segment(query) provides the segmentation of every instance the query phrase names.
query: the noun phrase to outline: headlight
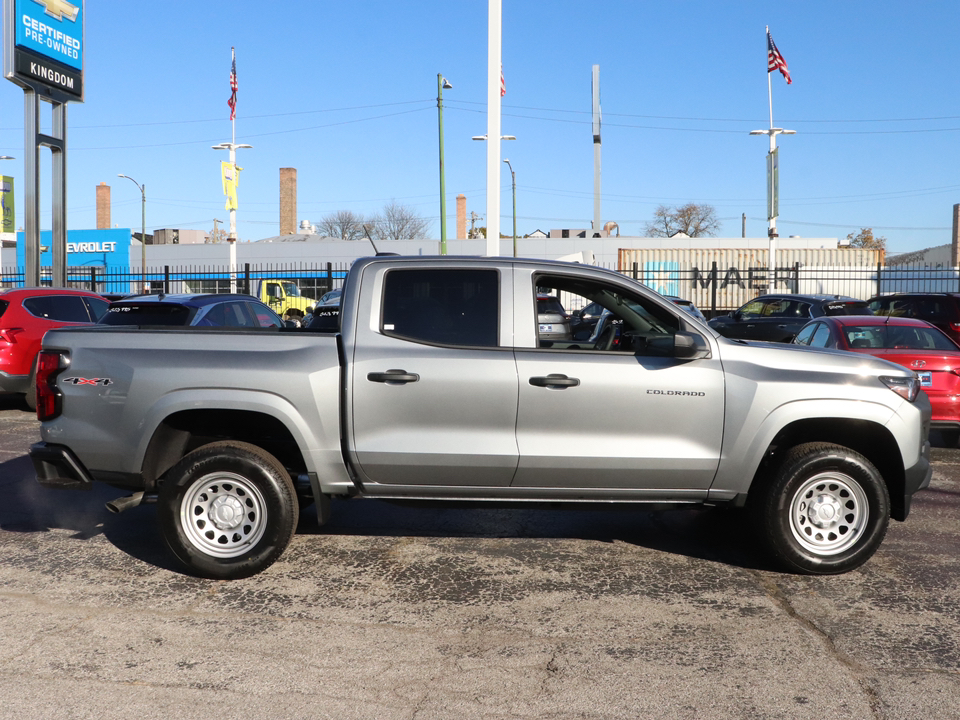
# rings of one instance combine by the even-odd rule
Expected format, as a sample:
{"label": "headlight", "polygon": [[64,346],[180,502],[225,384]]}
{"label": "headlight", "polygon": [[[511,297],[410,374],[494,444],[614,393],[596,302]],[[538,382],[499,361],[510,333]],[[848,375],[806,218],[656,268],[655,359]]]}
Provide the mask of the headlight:
{"label": "headlight", "polygon": [[879,379],[889,388],[909,402],[914,402],[921,390],[919,377],[914,376],[910,377],[892,376],[881,376]]}

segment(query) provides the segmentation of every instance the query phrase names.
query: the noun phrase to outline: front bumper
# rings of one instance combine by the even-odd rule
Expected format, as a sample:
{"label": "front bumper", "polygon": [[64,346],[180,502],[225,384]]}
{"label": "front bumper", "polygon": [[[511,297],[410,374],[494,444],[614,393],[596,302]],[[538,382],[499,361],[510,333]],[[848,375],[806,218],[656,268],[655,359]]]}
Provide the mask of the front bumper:
{"label": "front bumper", "polygon": [[932,467],[930,459],[931,449],[929,438],[924,442],[918,462],[911,467],[905,469],[904,478],[904,491],[903,504],[898,513],[895,502],[894,519],[902,521],[906,519],[909,513],[914,493],[929,486],[932,476]]}
{"label": "front bumper", "polygon": [[39,484],[45,487],[61,489],[74,489],[91,490],[94,481],[82,463],[70,449],[66,446],[43,442],[39,442],[31,446],[29,455],[34,466]]}

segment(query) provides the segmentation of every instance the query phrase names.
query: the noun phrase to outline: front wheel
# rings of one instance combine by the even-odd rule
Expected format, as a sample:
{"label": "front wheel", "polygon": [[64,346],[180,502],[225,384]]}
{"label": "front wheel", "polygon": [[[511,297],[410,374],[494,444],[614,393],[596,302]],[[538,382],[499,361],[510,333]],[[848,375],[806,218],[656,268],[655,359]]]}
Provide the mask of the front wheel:
{"label": "front wheel", "polygon": [[807,443],[790,449],[771,481],[758,488],[751,504],[761,538],[775,557],[789,570],[810,574],[837,574],[857,568],[873,555],[884,538],[888,526],[890,511],[889,492],[877,469],[862,455],[842,446],[825,443]]}
{"label": "front wheel", "polygon": [[163,536],[174,555],[194,574],[213,579],[236,579],[252,576],[273,564],[292,539],[299,517],[296,493],[289,474],[278,460],[257,446],[241,442],[225,441],[206,445],[188,454],[169,471],[160,489],[158,515]]}

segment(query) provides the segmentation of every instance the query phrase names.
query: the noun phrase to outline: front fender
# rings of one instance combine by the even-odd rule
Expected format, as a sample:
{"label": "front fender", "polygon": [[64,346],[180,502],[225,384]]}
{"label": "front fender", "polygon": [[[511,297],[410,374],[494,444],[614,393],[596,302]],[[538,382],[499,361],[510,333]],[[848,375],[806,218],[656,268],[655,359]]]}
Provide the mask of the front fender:
{"label": "front fender", "polygon": [[[778,406],[762,417],[750,418],[738,427],[726,428],[720,466],[710,490],[710,499],[727,500],[747,492],[760,465],[777,436],[795,423],[820,420],[835,427],[837,423],[866,423],[880,434],[895,441],[905,462],[911,457],[916,457],[920,447],[920,422],[909,424],[892,407],[880,402],[846,399],[811,399],[791,401]],[[831,437],[825,436],[820,440],[831,441]]]}

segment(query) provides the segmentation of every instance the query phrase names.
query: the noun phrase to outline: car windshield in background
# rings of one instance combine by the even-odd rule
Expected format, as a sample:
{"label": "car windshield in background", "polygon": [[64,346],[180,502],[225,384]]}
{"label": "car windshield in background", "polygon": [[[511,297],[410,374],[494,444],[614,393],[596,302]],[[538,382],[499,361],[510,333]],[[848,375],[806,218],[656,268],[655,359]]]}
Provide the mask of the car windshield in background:
{"label": "car windshield in background", "polygon": [[869,307],[867,303],[863,301],[839,301],[826,303],[822,307],[825,315],[831,316],[842,315],[872,315],[873,311]]}
{"label": "car windshield in background", "polygon": [[898,326],[874,326],[844,326],[843,331],[846,336],[848,345],[855,349],[915,349],[957,351],[957,346],[940,331],[932,327]]}
{"label": "car windshield in background", "polygon": [[99,324],[112,325],[169,326],[187,326],[196,310],[182,305],[151,302],[141,304],[133,303],[112,305],[101,319]]}

